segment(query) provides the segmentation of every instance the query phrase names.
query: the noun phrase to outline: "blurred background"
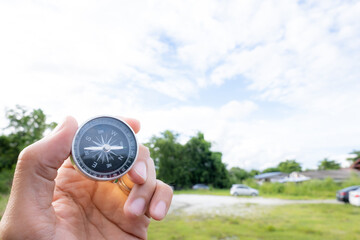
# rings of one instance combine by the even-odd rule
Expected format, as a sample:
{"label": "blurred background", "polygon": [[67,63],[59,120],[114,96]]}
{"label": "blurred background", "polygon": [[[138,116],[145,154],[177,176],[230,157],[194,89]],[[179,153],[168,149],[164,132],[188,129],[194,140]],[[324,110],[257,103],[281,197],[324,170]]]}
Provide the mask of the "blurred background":
{"label": "blurred background", "polygon": [[[140,119],[142,128],[138,136],[140,141],[150,147],[161,178],[176,188],[190,188],[198,182],[217,188],[228,188],[233,184],[266,172],[285,172],[348,168],[360,155],[360,110],[360,1],[354,1],[146,1],[6,1],[0,1],[0,141],[0,166],[4,169],[12,169],[17,154],[23,147],[41,137],[68,115],[74,116],[80,123],[94,116],[105,114],[132,117]],[[164,145],[172,147],[172,161],[161,160],[159,149]],[[198,165],[190,164],[195,153],[200,151]],[[167,169],[171,169],[178,173],[177,180]],[[256,188],[255,182],[247,183]]]}

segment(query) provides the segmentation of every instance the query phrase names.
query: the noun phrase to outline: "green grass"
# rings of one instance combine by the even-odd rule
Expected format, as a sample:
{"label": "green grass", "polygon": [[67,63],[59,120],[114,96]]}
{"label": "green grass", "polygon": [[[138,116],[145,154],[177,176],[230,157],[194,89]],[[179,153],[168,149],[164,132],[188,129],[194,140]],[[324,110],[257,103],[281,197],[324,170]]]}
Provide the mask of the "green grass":
{"label": "green grass", "polygon": [[274,239],[278,240],[285,239],[300,240],[307,239],[318,240],[345,239],[360,239],[360,229],[358,225],[360,213],[360,209],[350,205],[313,204],[303,205],[287,205],[275,207],[261,213],[246,217],[204,216],[169,215],[166,219],[160,222],[153,221],[149,228],[149,239],[165,240],[184,240],[189,239],[193,240],[218,239],[228,240],[233,239]]}
{"label": "green grass", "polygon": [[15,167],[11,168],[13,169],[2,169],[0,172],[0,194],[8,194],[10,191]]}
{"label": "green grass", "polygon": [[259,196],[266,198],[277,198],[281,199],[298,200],[317,200],[330,199],[334,199],[336,198],[335,193],[334,191],[331,195],[317,195],[303,196],[295,195],[277,194],[262,194]]}
{"label": "green grass", "polygon": [[[205,239],[224,240],[249,239],[283,240],[312,239],[310,240],[325,239],[329,240],[336,239],[360,239],[360,229],[357,224],[360,220],[360,208],[347,204],[305,204],[297,205],[293,204],[274,207],[259,207],[259,211],[251,215],[239,217],[227,216],[192,215],[193,216],[171,214],[167,216],[165,220],[158,222],[153,220],[149,228],[149,239],[164,240],[201,240]],[[0,216],[3,214],[9,195],[0,195]],[[222,191],[214,191],[219,195]]]}
{"label": "green grass", "polygon": [[202,189],[196,190],[189,189],[185,190],[178,190],[174,191],[174,194],[189,194],[206,195],[212,195],[227,196],[231,196],[230,194],[230,190],[228,189],[214,189],[206,190]]}
{"label": "green grass", "polygon": [[4,195],[6,194],[0,194],[0,220],[4,212],[8,201],[9,195],[10,194]]}
{"label": "green grass", "polygon": [[[334,198],[337,190],[354,185],[360,185],[360,178],[355,175],[343,182],[335,182],[333,179],[329,178],[322,180],[312,179],[312,180],[299,183],[265,183],[260,186],[258,185],[253,185],[252,187],[258,188],[261,195],[264,196],[270,196],[286,198],[316,199],[317,198],[319,199]],[[251,181],[250,184],[254,184]]]}
{"label": "green grass", "polygon": [[[314,179],[312,180],[299,183],[265,183],[259,186],[254,179],[248,179],[243,183],[251,187],[259,190],[260,196],[265,197],[288,199],[328,199],[335,198],[336,192],[341,189],[354,185],[360,185],[360,178],[357,176],[353,176],[347,180],[343,182],[336,182],[329,178],[322,180],[318,180]],[[173,192],[176,194],[188,194],[215,195],[230,196],[230,192],[229,189],[211,189],[209,190],[182,190]]]}
{"label": "green grass", "polygon": [[[283,193],[261,193],[261,191],[259,197],[271,198],[290,199],[294,200],[311,199],[334,199],[335,197],[335,191],[324,194],[316,195],[317,194],[305,195],[294,195]],[[178,190],[174,191],[174,194],[186,194],[207,195],[227,196],[231,196],[230,194],[230,190],[228,189],[221,189],[199,190],[195,190],[189,189],[187,190]],[[238,196],[241,197],[251,197],[249,196]]]}

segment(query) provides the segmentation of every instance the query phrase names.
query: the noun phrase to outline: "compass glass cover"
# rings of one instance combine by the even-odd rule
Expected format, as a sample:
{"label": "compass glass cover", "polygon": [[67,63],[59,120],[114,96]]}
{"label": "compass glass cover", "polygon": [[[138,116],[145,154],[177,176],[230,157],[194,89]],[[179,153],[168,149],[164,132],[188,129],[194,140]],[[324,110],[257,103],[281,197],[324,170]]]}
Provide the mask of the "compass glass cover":
{"label": "compass glass cover", "polygon": [[135,135],[131,128],[125,123],[117,118],[109,117],[97,117],[86,122],[78,131],[75,136],[73,143],[72,156],[75,163],[79,170],[89,177],[98,180],[110,180],[118,178],[126,173],[132,166],[136,158],[138,150],[138,147]]}

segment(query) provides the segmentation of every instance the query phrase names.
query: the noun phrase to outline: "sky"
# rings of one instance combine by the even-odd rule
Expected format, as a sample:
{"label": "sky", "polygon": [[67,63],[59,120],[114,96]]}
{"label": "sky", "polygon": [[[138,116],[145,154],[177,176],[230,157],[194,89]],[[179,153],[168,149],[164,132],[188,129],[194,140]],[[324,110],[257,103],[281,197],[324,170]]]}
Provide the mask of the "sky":
{"label": "sky", "polygon": [[245,1],[186,0],[182,1],[40,1],[5,0],[0,2],[0,112],[0,127],[6,127],[5,110],[18,104],[32,109],[41,108],[47,114],[49,121],[61,122],[67,115],[72,115],[81,123],[90,118],[101,114],[133,117],[140,120],[142,128],[137,137],[142,143],[168,129],[180,134],[179,141],[184,143],[199,131],[203,132],[206,140],[212,142],[212,150],[223,152],[223,161],[229,167],[264,170],[288,159],[295,159],[305,168],[316,168],[320,161],[325,158],[336,160],[344,167],[348,166],[346,159],[353,150],[360,150],[360,1]]}

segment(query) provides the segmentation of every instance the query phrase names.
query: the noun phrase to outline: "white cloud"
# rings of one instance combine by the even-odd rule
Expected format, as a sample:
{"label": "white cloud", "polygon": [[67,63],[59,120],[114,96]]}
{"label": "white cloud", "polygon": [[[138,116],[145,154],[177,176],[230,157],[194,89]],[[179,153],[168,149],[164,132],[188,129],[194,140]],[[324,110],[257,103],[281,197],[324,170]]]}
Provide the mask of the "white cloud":
{"label": "white cloud", "polygon": [[221,107],[219,113],[220,117],[235,121],[240,120],[247,116],[251,113],[257,109],[257,105],[253,102],[249,101],[245,101],[241,102],[233,100]]}
{"label": "white cloud", "polygon": [[206,133],[210,140],[216,142],[219,136],[224,134],[223,129],[228,122],[235,121],[242,121],[252,114],[257,108],[256,104],[250,101],[240,102],[233,100],[218,108],[203,106],[198,107],[190,106],[183,106],[170,109],[153,111],[147,111],[140,115],[142,119],[148,119],[146,127],[144,125],[143,134],[148,137],[155,132],[159,132],[168,129],[189,136],[193,136],[198,130]]}

